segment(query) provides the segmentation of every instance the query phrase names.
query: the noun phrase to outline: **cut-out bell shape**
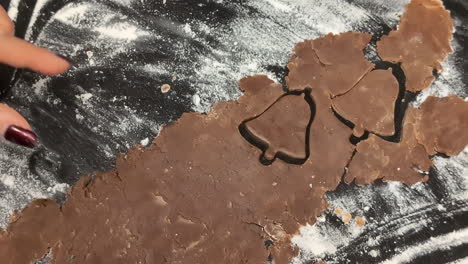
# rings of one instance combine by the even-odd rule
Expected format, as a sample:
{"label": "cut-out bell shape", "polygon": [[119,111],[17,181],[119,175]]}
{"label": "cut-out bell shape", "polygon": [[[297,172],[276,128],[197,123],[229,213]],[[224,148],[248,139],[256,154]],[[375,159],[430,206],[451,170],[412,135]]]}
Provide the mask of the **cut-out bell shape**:
{"label": "cut-out bell shape", "polygon": [[291,94],[283,96],[264,112],[258,116],[244,122],[241,127],[247,140],[264,151],[261,157],[262,163],[267,165],[272,163],[277,157],[289,163],[300,164],[304,163],[308,156],[308,145],[307,147],[308,128],[312,114],[311,107],[305,98],[305,93],[298,94],[300,95]]}
{"label": "cut-out bell shape", "polygon": [[[357,137],[361,137],[367,131],[383,136],[391,136],[395,134],[394,116],[395,106],[399,93],[399,85],[397,80],[393,74],[391,69],[386,70],[376,70],[372,71],[365,76],[347,93],[333,98],[333,109],[341,116],[354,124],[353,134]],[[358,102],[366,102],[364,103],[356,103]]]}

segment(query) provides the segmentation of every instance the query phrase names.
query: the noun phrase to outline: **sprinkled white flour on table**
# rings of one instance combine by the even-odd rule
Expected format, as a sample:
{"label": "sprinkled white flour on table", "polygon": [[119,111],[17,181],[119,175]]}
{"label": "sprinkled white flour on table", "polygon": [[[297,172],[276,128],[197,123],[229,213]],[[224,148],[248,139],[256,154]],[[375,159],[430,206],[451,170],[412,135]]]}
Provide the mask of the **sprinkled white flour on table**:
{"label": "sprinkled white flour on table", "polygon": [[[419,107],[425,100],[429,95],[440,97],[445,97],[451,94],[462,96],[466,96],[466,91],[465,86],[462,80],[463,74],[456,66],[456,56],[452,53],[442,65],[444,70],[434,82],[431,87],[421,92],[418,96],[412,106]],[[455,40],[452,41],[452,46],[455,51],[459,51],[461,47],[459,43]]]}
{"label": "sprinkled white flour on table", "polygon": [[10,2],[9,7],[7,11],[8,12],[8,16],[10,17],[12,21],[16,21],[16,20],[18,13],[18,7],[20,0],[13,0],[11,1]]}
{"label": "sprinkled white flour on table", "polygon": [[[148,145],[162,126],[179,117],[174,105],[181,107],[189,105],[184,111],[208,112],[212,104],[221,100],[235,100],[240,94],[237,84],[239,79],[252,74],[265,74],[278,81],[282,80],[283,69],[289,59],[293,46],[304,39],[320,37],[330,32],[337,33],[348,31],[381,32],[387,27],[395,28],[408,0],[358,0],[353,2],[341,0],[312,1],[308,0],[256,0],[240,4],[233,1],[217,1],[227,11],[221,15],[222,23],[210,18],[197,17],[198,9],[186,17],[181,14],[185,9],[209,7],[209,4],[184,4],[180,2],[165,1],[156,7],[147,1],[111,0],[109,6],[102,1],[90,1],[65,4],[52,15],[34,40],[38,44],[75,60],[78,64],[62,77],[43,77],[28,73],[16,83],[11,101],[28,117],[41,117],[32,123],[38,127],[44,117],[54,124],[67,123],[66,136],[60,141],[72,145],[86,145],[91,151],[85,155],[80,148],[68,148],[69,156],[62,154],[64,160],[72,160],[74,173],[80,175],[103,169],[101,163],[112,166],[115,155],[137,144]],[[409,187],[398,183],[380,183],[328,193],[327,199],[331,210],[339,208],[352,214],[353,220],[347,225],[338,227],[332,224],[333,212],[325,212],[315,225],[303,227],[293,241],[302,251],[294,263],[302,263],[315,258],[325,258],[328,263],[349,263],[347,247],[356,247],[356,254],[374,259],[391,254],[397,261],[400,256],[406,261],[415,255],[419,246],[430,251],[448,238],[466,238],[466,231],[459,230],[417,243],[397,245],[400,255],[381,247],[383,242],[431,227],[435,219],[423,217],[425,212],[440,211],[447,207],[454,207],[450,214],[455,216],[462,206],[443,204],[449,200],[462,202],[468,199],[468,154],[465,150],[460,156],[448,159],[435,156],[436,169],[448,194],[442,199],[432,191],[428,182]],[[0,225],[5,228],[13,210],[20,209],[32,200],[38,198],[62,197],[69,186],[60,179],[60,169],[39,169],[40,173],[30,171],[30,151],[2,145],[0,173]],[[450,94],[467,96],[459,59],[463,46],[454,39],[453,44],[455,51],[443,65],[445,69],[431,87],[419,95],[413,105],[418,106],[430,95],[443,96]],[[27,36],[32,37],[31,29],[47,0],[40,0],[34,9]],[[382,212],[373,201],[378,198],[387,201],[388,214]],[[8,14],[13,18],[18,17],[18,1],[12,1]],[[55,138],[47,139],[47,134],[40,134],[47,149],[53,149]],[[363,227],[355,225],[355,216],[363,216],[367,224]],[[43,155],[59,155],[64,149],[46,150]],[[171,87],[170,93],[162,94],[160,87],[167,82]],[[51,168],[63,168],[52,157]],[[371,46],[368,58],[375,58]],[[365,239],[364,243],[354,245],[358,239]],[[456,25],[461,26],[464,22],[455,20]],[[38,104],[38,108],[30,108],[30,104]],[[157,11],[142,14],[151,8]],[[55,125],[54,129],[62,129],[60,125]],[[413,219],[407,215],[420,215]]]}
{"label": "sprinkled white flour on table", "polygon": [[143,146],[147,146],[149,144],[149,140],[150,139],[146,138],[142,140],[141,139],[140,144]]}
{"label": "sprinkled white flour on table", "polygon": [[[328,194],[327,200],[330,204],[330,209],[339,208],[350,213],[354,216],[369,215],[365,228],[350,224],[346,226],[337,227],[323,220],[311,226],[302,227],[300,234],[293,239],[293,243],[297,244],[302,250],[301,255],[293,263],[302,263],[309,259],[328,257],[326,262],[333,263],[342,263],[349,260],[345,258],[340,258],[340,254],[356,239],[364,240],[361,247],[356,246],[355,250],[361,255],[368,255],[375,257],[380,254],[381,244],[389,241],[397,243],[395,252],[402,252],[387,263],[410,263],[412,258],[437,250],[441,247],[454,246],[468,242],[466,229],[455,231],[449,234],[436,235],[414,245],[408,245],[397,241],[405,236],[416,233],[424,229],[434,230],[430,227],[445,222],[439,219],[451,218],[464,211],[468,205],[468,147],[458,156],[450,158],[435,157],[435,169],[442,175],[439,181],[442,186],[439,188],[445,192],[442,199],[435,194],[429,183],[419,183],[410,187],[398,182],[394,182],[350,188],[345,192],[332,192]],[[371,208],[367,205],[377,197],[386,203],[382,204],[376,204],[376,208]],[[434,211],[441,212],[443,217],[430,218],[426,216]],[[392,206],[392,214],[385,214],[379,207]],[[333,215],[333,213],[327,212],[318,219],[325,219],[325,215]],[[449,212],[446,207],[452,207]]]}
{"label": "sprinkled white flour on table", "polygon": [[428,240],[426,243],[413,246],[409,248],[403,249],[401,253],[388,260],[385,261],[381,264],[399,264],[410,263],[412,259],[418,256],[422,255],[427,252],[439,248],[449,248],[459,246],[467,242],[468,240],[468,228],[464,228],[466,229],[459,230],[440,237],[434,237]]}
{"label": "sprinkled white flour on table", "polygon": [[29,150],[22,149],[12,145],[3,143],[0,147],[0,198],[0,214],[2,217],[1,227],[5,229],[8,218],[13,212],[13,210],[22,208],[25,204],[24,201],[42,198],[49,198],[58,195],[64,196],[69,188],[68,184],[58,183],[54,178],[52,172],[48,172],[39,166],[40,171],[38,175],[34,175],[28,168],[30,161],[28,158]]}

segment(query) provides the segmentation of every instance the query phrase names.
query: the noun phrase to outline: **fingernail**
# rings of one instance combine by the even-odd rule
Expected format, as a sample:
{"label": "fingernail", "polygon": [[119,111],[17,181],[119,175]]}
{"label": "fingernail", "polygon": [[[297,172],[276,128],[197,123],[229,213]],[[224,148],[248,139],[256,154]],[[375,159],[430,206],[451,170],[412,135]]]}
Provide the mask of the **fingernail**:
{"label": "fingernail", "polygon": [[33,132],[29,130],[13,125],[7,129],[7,130],[4,136],[5,139],[16,144],[30,148],[32,148],[36,145],[37,135]]}
{"label": "fingernail", "polygon": [[63,55],[57,54],[56,54],[57,56],[67,61],[70,65],[74,66],[75,64],[75,62],[71,59],[70,58]]}

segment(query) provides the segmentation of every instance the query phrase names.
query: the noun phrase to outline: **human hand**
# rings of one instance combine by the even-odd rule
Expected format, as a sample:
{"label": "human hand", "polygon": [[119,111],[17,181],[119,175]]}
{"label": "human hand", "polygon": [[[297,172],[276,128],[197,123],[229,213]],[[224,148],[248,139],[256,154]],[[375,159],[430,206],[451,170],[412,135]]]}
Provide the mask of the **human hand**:
{"label": "human hand", "polygon": [[[9,65],[18,68],[25,68],[47,75],[55,75],[65,72],[71,66],[68,60],[45,49],[37,47],[30,43],[14,36],[14,25],[7,13],[1,6],[0,9],[0,63]],[[4,104],[0,104],[0,134],[7,140],[14,143],[31,148],[35,145],[37,137],[35,133],[31,131],[31,127],[24,117],[8,106]]]}

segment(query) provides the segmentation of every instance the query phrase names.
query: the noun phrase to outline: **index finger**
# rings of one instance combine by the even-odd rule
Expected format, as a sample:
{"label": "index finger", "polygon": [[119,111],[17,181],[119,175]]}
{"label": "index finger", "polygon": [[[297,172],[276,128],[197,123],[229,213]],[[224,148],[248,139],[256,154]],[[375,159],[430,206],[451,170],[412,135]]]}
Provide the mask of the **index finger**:
{"label": "index finger", "polygon": [[15,37],[3,35],[4,36],[0,36],[0,63],[6,64],[18,68],[27,68],[46,75],[54,75],[62,73],[69,69],[71,65],[67,60],[45,49],[37,47],[31,43]]}

